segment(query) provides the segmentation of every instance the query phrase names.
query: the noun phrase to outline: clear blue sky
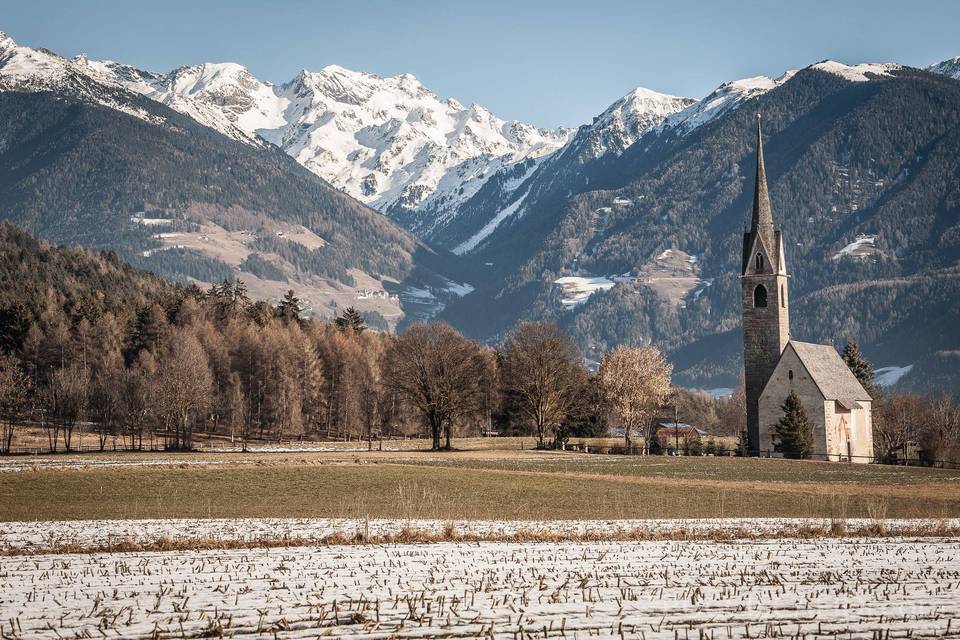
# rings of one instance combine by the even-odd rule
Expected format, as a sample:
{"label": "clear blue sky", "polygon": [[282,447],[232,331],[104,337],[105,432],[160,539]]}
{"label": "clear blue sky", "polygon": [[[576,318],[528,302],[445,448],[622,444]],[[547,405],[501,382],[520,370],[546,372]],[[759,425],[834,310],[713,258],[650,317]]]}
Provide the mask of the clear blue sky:
{"label": "clear blue sky", "polygon": [[501,117],[525,120],[542,126],[575,125],[586,122],[636,85],[678,95],[701,97],[721,82],[754,75],[774,75],[827,58],[849,63],[894,61],[918,67],[960,54],[960,2],[952,0],[764,1],[695,1],[439,0],[289,2],[280,0],[235,0],[16,1],[4,4],[0,17],[0,29],[25,45],[43,46],[67,56],[83,53],[160,71],[203,61],[236,61],[248,67],[260,79],[284,83],[303,68],[314,70],[331,63],[388,76],[409,71],[440,96],[482,104]]}

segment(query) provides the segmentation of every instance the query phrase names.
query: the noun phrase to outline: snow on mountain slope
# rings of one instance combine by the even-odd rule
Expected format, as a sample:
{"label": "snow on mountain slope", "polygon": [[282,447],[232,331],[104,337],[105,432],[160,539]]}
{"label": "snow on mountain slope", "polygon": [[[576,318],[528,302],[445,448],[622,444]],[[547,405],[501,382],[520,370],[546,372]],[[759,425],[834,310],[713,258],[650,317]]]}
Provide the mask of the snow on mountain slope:
{"label": "snow on mountain slope", "polygon": [[659,130],[673,129],[684,135],[726,113],[734,109],[744,102],[759,96],[779,86],[789,80],[796,73],[792,69],[775,79],[764,76],[747,78],[724,83],[704,98],[692,104],[681,111],[666,118]]}
{"label": "snow on mountain slope", "polygon": [[260,144],[262,138],[281,147],[311,171],[352,196],[384,212],[402,216],[427,203],[431,219],[416,221],[429,228],[433,217],[453,216],[457,205],[474,194],[495,171],[517,162],[542,157],[565,145],[573,131],[568,129],[541,129],[522,122],[501,120],[480,105],[464,106],[452,99],[441,100],[409,73],[385,78],[332,65],[317,72],[304,71],[285,85],[275,85],[258,80],[243,66],[232,63],[211,63],[181,67],[169,73],[154,73],[111,61],[94,61],[82,56],[69,60],[44,50],[17,45],[11,38],[0,34],[0,90],[64,90],[95,95],[101,92],[89,89],[90,81],[114,89],[127,89],[163,103],[228,136],[250,144]]}
{"label": "snow on mountain slope", "polygon": [[422,85],[414,76],[407,74],[386,78],[329,65],[317,73],[304,72],[276,92],[289,103],[284,113],[286,126],[258,133],[281,146],[298,161],[339,188],[382,211],[415,209],[432,197],[454,193],[470,182],[472,192],[500,166],[550,153],[567,141],[568,130],[543,130],[524,123],[501,120],[479,105],[465,107],[453,99],[441,100]]}
{"label": "snow on mountain slope", "polygon": [[[477,190],[463,189],[460,201],[452,211],[461,212],[465,202],[469,211],[484,210],[486,214],[473,216],[468,225],[458,220],[458,234],[451,238],[449,233],[444,234],[444,239],[456,254],[471,252],[482,244],[508,219],[522,217],[524,213],[524,201],[531,192],[542,193],[571,184],[570,179],[581,172],[581,165],[610,154],[619,155],[646,133],[657,126],[668,116],[695,102],[693,99],[660,94],[645,88],[637,88],[615,102],[589,124],[581,126],[566,145],[553,153],[528,160],[522,167],[514,163],[501,167],[499,174],[489,182],[500,187],[494,190],[486,189],[481,202],[471,199]],[[452,221],[452,216],[433,216],[434,223],[442,230],[442,225]],[[428,201],[424,209],[428,212],[432,203]]]}
{"label": "snow on mountain slope", "polygon": [[[129,102],[132,92],[155,98],[154,84],[161,82],[164,77],[113,62],[92,61],[82,55],[67,59],[44,49],[35,49],[18,44],[11,38],[0,31],[0,91],[60,91],[84,100],[112,108],[146,120],[157,119]],[[170,106],[204,124],[216,129],[229,137],[254,144],[263,144],[258,138],[248,134],[220,114],[220,110],[204,102],[186,99]]]}
{"label": "snow on mountain slope", "polygon": [[960,56],[957,56],[932,65],[926,68],[927,71],[938,74],[943,75],[956,79],[960,79]]}
{"label": "snow on mountain slope", "polygon": [[614,103],[606,110],[594,119],[586,133],[583,151],[590,160],[609,153],[621,153],[644,134],[654,128],[670,116],[696,103],[695,99],[662,94],[640,87],[632,91]]}
{"label": "snow on mountain slope", "polygon": [[[780,86],[789,80],[796,74],[796,70],[789,70],[776,79],[765,76],[757,76],[724,83],[703,99],[692,104],[683,110],[666,118],[658,131],[672,129],[684,135],[734,109],[744,102],[764,94]],[[826,60],[807,67],[836,75],[852,82],[863,82],[875,77],[886,77],[893,71],[901,69],[901,65],[871,63],[848,65],[830,60]]]}
{"label": "snow on mountain slope", "polygon": [[352,196],[384,212],[414,210],[427,201],[441,202],[439,216],[473,193],[500,167],[551,152],[567,141],[569,130],[544,130],[517,121],[503,121],[479,105],[465,107],[453,99],[441,100],[410,74],[385,78],[332,65],[317,72],[303,71],[290,82],[279,86],[261,82],[240,65],[225,63],[183,67],[165,75],[111,67],[117,78],[128,86],[218,129],[224,120],[251,136],[258,136],[283,148],[304,166]]}
{"label": "snow on mountain slope", "polygon": [[866,63],[853,65],[848,65],[831,60],[826,60],[815,64],[810,67],[836,75],[853,82],[863,82],[871,80],[868,74],[875,76],[884,77],[889,76],[891,71],[895,71],[901,69],[902,65],[892,64]]}
{"label": "snow on mountain slope", "polygon": [[226,63],[183,66],[167,74],[149,72],[111,61],[89,61],[85,64],[90,68],[113,79],[127,88],[166,105],[230,137],[244,142],[260,144],[257,130],[263,127],[283,125],[285,121],[277,115],[284,106],[282,100],[273,94],[271,85],[260,82],[241,65]]}

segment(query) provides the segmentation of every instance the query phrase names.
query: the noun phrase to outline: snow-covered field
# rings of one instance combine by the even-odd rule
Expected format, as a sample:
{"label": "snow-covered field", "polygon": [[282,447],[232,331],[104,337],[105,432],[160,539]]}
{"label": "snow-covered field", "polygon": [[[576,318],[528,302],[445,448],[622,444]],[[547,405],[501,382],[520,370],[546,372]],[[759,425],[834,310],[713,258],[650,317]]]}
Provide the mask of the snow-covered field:
{"label": "snow-covered field", "polygon": [[[170,519],[26,522],[0,522],[0,553],[42,553],[70,547],[91,549],[106,548],[124,541],[134,546],[147,547],[162,539],[254,543],[265,540],[320,544],[328,537],[337,534],[349,539],[358,536],[373,539],[399,535],[404,531],[438,535],[451,527],[458,535],[489,539],[501,539],[519,536],[530,538],[547,535],[559,538],[612,538],[670,536],[704,537],[719,534],[760,537],[787,535],[803,527],[830,529],[830,520],[818,518],[732,518],[621,520],[464,521],[336,518],[237,518],[233,519]],[[892,534],[913,532],[925,528],[960,528],[960,519],[937,521],[913,519],[891,519],[882,521],[883,528]],[[879,521],[866,519],[847,519],[847,529],[877,525]]]}
{"label": "snow-covered field", "polygon": [[960,630],[960,547],[954,539],[814,540],[810,541],[574,543],[560,544],[456,543],[255,550],[9,557],[0,559],[0,632],[4,637],[59,638],[73,637],[174,638],[213,637],[396,637],[585,638],[589,636],[672,640],[825,636],[848,638],[918,638],[956,636]]}

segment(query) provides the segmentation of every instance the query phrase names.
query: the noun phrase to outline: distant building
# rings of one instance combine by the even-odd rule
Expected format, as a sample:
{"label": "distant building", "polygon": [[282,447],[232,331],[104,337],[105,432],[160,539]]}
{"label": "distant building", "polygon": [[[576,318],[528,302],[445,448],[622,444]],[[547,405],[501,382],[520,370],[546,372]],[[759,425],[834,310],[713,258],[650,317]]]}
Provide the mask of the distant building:
{"label": "distant building", "polygon": [[711,434],[689,423],[677,422],[670,418],[654,418],[652,430],[657,443],[662,450],[674,449],[685,450],[701,445]]}
{"label": "distant building", "polygon": [[831,460],[850,459],[859,462],[870,462],[873,454],[871,398],[832,346],[799,342],[791,338],[789,327],[788,275],[781,231],[775,229],[765,173],[759,113],[757,119],[757,168],[751,228],[744,234],[741,276],[741,293],[744,339],[744,358],[748,440],[752,451],[773,451],[772,428],[783,415],[781,406],[791,390],[799,396],[813,427],[814,437],[814,458]]}

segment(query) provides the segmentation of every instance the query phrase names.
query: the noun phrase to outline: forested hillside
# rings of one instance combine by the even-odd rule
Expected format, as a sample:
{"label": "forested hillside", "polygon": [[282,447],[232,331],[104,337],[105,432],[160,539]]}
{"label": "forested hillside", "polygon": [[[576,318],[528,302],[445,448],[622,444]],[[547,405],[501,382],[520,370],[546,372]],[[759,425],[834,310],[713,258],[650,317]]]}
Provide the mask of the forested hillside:
{"label": "forested hillside", "polygon": [[[739,267],[741,234],[748,217],[753,189],[754,145],[752,122],[757,111],[763,114],[767,170],[776,221],[783,229],[791,278],[793,335],[806,340],[841,342],[855,338],[878,365],[919,365],[960,345],[959,329],[948,318],[960,317],[956,293],[960,285],[960,156],[960,81],[905,68],[855,81],[815,66],[796,73],[790,80],[686,135],[666,129],[644,137],[604,168],[604,190],[546,194],[540,201],[527,201],[525,216],[504,223],[478,252],[479,258],[494,265],[475,293],[447,310],[445,317],[479,337],[494,338],[516,318],[548,318],[567,328],[588,353],[599,353],[614,344],[655,342],[670,351],[682,382],[707,386],[732,386],[739,366]],[[561,305],[562,291],[553,281],[562,276],[604,277],[610,284],[572,305]],[[682,273],[659,264],[668,250],[690,256]],[[478,322],[478,310],[495,303],[504,313],[491,322]]]}

